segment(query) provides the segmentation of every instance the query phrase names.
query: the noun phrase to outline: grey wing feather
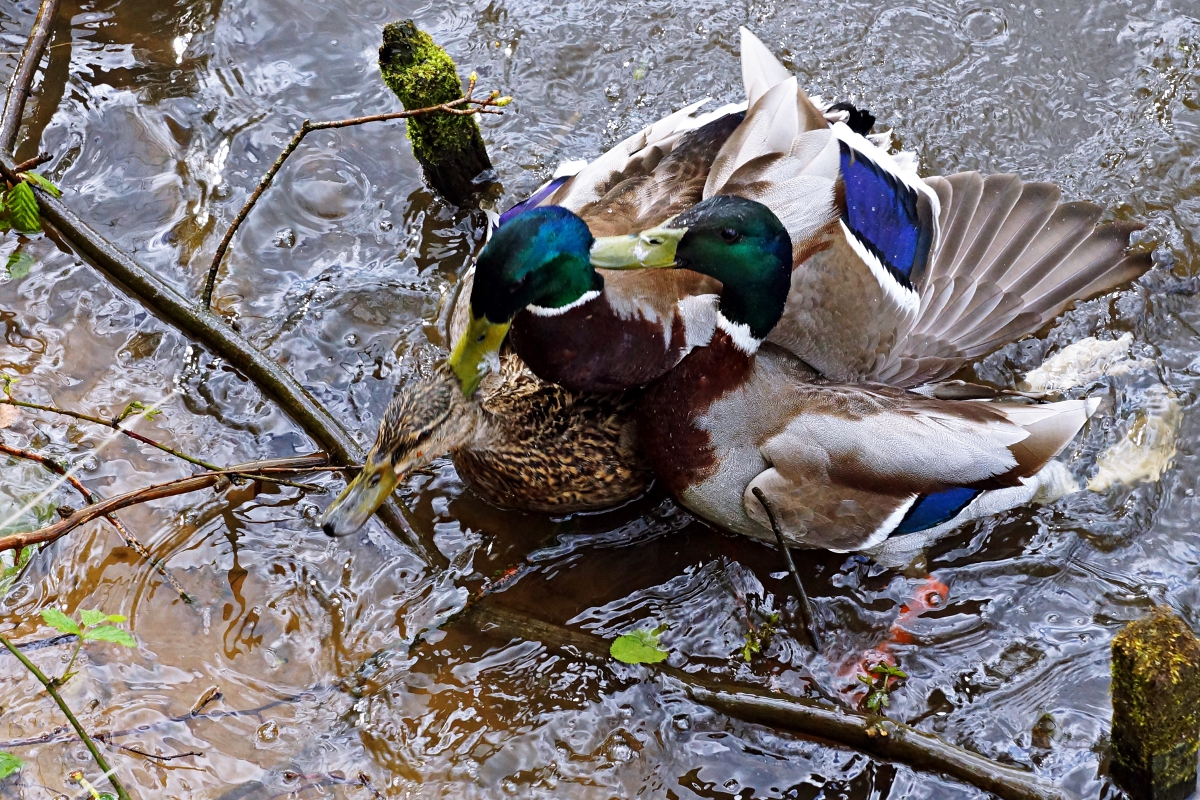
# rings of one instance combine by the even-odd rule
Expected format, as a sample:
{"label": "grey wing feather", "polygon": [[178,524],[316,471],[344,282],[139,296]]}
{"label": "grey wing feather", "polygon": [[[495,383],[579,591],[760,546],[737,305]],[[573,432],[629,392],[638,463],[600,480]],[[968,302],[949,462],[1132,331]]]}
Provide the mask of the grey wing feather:
{"label": "grey wing feather", "polygon": [[929,267],[916,286],[922,303],[912,325],[875,369],[862,377],[901,386],[914,386],[948,377],[969,361],[1042,328],[1075,301],[1090,298],[1136,278],[1151,266],[1149,254],[1129,252],[1129,236],[1142,226],[1125,222],[1097,225],[1103,209],[1088,202],[1060,203],[1059,188],[1047,183],[1025,183],[1012,174],[983,177],[974,172],[927,180],[941,199],[942,242]]}
{"label": "grey wing feather", "polygon": [[800,413],[758,448],[770,467],[752,479],[743,496],[743,511],[762,529],[751,533],[761,536],[770,531],[765,513],[752,493],[755,486],[763,490],[787,538],[797,545],[840,550],[858,550],[880,543],[896,526],[917,496],[961,485],[987,489],[1019,485],[1022,479],[1035,475],[1070,442],[1099,404],[1097,400],[1073,400],[1033,406],[1008,400],[990,402],[938,400],[882,387],[828,385],[815,390],[808,404],[813,410]]}

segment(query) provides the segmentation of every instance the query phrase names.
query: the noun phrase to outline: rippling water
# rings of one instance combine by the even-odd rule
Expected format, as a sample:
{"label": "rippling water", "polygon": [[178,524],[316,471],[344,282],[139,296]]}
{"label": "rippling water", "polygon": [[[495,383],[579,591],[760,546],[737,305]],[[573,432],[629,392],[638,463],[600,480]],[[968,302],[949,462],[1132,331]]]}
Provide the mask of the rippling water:
{"label": "rippling water", "polygon": [[[1178,401],[1177,457],[1159,481],[1087,493],[973,525],[934,548],[924,565],[949,591],[944,605],[905,623],[912,642],[890,646],[909,677],[889,713],[991,756],[1025,765],[1083,796],[1113,796],[1107,780],[1108,642],[1122,623],[1165,601],[1197,620],[1196,396],[1200,374],[1195,236],[1200,222],[1200,8],[1183,1],[1070,3],[843,2],[819,4],[693,0],[685,4],[516,0],[455,4],[363,1],[65,0],[18,154],[53,153],[48,170],[83,217],[183,292],[196,297],[220,234],[301,120],[331,119],[396,109],[374,66],[381,24],[412,16],[488,88],[516,96],[507,114],[484,120],[485,136],[510,202],[539,184],[562,158],[593,157],[640,126],[700,96],[740,100],[737,25],[751,26],[814,93],[868,105],[931,174],[976,169],[1058,182],[1068,197],[1103,202],[1115,218],[1144,220],[1159,266],[1133,287],[1074,309],[1041,338],[1012,345],[975,366],[979,378],[1010,386],[1054,351],[1084,336],[1132,333],[1137,367],[1084,388],[1109,402],[1076,446],[1071,464],[1081,476],[1165,395]],[[91,525],[42,551],[0,610],[19,637],[45,636],[35,611],[48,604],[129,614],[138,651],[91,645],[66,695],[92,730],[146,728],[121,741],[150,752],[203,754],[161,763],[112,750],[119,771],[143,798],[371,797],[359,774],[385,797],[979,797],[959,783],[728,720],[635,668],[604,669],[458,626],[416,642],[495,572],[528,563],[502,604],[610,637],[643,624],[667,624],[672,663],[799,692],[813,675],[829,685],[884,638],[926,573],[880,567],[860,557],[812,553],[801,560],[827,637],[827,658],[811,662],[787,632],[795,609],[775,551],[699,524],[659,495],[607,514],[556,520],[493,510],[471,495],[445,460],[405,483],[401,496],[421,537],[450,558],[452,570],[437,576],[376,524],[355,539],[330,541],[310,521],[329,496],[238,487],[144,505],[120,515],[199,600],[188,607],[104,525]],[[310,135],[240,231],[218,290],[219,308],[368,440],[393,386],[439,355],[438,306],[479,243],[478,219],[452,211],[427,191],[397,122]],[[210,461],[228,463],[309,451],[312,443],[240,376],[139,307],[53,240],[0,237],[0,258],[19,247],[37,258],[28,276],[0,278],[0,370],[19,376],[22,397],[91,412],[117,414],[130,400],[165,400],[166,412],[138,429]],[[3,439],[83,466],[84,482],[104,496],[187,472],[178,461],[120,440],[93,456],[106,431],[27,413]],[[0,660],[0,739],[35,737],[61,725],[57,712],[11,659]],[[30,799],[67,791],[66,773],[91,767],[79,743],[15,747],[32,766],[0,791]],[[0,75],[10,75],[38,4],[21,0],[0,7]],[[0,515],[48,484],[36,467],[0,461]],[[780,610],[783,629],[762,657],[747,665],[739,656],[749,624]],[[176,722],[211,685],[224,693],[208,710],[254,713]],[[66,650],[39,650],[39,663],[60,670]]]}

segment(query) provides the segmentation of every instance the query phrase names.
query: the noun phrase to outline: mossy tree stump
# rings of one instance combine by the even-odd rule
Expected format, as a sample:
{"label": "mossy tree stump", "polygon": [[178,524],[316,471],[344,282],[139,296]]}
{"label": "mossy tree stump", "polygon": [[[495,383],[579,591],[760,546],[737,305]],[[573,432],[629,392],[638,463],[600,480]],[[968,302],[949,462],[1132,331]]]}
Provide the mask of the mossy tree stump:
{"label": "mossy tree stump", "polygon": [[1159,607],[1150,617],[1131,623],[1112,642],[1112,777],[1136,800],[1182,800],[1192,795],[1196,787],[1198,746],[1200,742],[1200,643],[1183,620],[1166,607]]}
{"label": "mossy tree stump", "polygon": [[[406,119],[407,128],[413,151],[433,189],[456,206],[472,205],[492,182],[487,175],[492,168],[475,116],[434,113]],[[459,99],[465,93],[454,61],[409,19],[386,25],[383,30],[383,43],[379,50],[379,64],[383,79],[407,110],[431,107]]]}

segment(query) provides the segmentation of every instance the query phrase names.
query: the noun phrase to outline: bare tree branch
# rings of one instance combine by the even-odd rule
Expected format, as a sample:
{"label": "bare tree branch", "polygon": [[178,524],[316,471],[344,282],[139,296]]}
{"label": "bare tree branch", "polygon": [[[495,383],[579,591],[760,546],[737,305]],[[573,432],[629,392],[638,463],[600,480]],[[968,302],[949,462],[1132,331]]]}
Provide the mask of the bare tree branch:
{"label": "bare tree branch", "polygon": [[19,173],[26,172],[52,160],[53,156],[46,152],[42,152],[35,156],[20,163],[15,166],[14,172]]}
{"label": "bare tree branch", "polygon": [[209,269],[202,295],[202,303],[205,308],[211,308],[213,295],[220,266],[236,232],[286,160],[308,134],[313,131],[335,129],[382,121],[403,119],[435,113],[447,113],[457,115],[488,114],[501,114],[495,107],[505,105],[508,100],[499,97],[499,92],[493,92],[484,100],[473,100],[476,78],[472,73],[465,96],[451,102],[425,108],[385,113],[341,120],[312,123],[305,119],[300,128],[267,171],[242,208],[235,217],[218,246]]}
{"label": "bare tree branch", "polygon": [[[185,603],[192,604],[194,600],[159,559],[155,558],[151,552],[112,514],[104,514],[105,518],[111,523],[128,546],[155,569],[167,584],[176,591]],[[97,496],[88,489],[73,475],[69,474],[65,467],[52,459],[35,452],[9,446],[0,441],[0,453],[5,453],[11,456],[39,463],[50,472],[63,476],[82,497],[89,506],[99,503]]]}
{"label": "bare tree branch", "polygon": [[97,503],[75,512],[61,521],[34,531],[16,533],[0,537],[0,551],[16,549],[35,544],[52,541],[82,525],[120,509],[157,499],[180,495],[208,488],[232,477],[246,476],[253,477],[257,474],[302,473],[310,466],[324,466],[329,459],[323,454],[248,463],[226,470],[207,472],[145,487]]}
{"label": "bare tree branch", "polygon": [[[678,682],[691,698],[734,719],[767,726],[857,750],[871,756],[928,772],[942,773],[992,793],[1004,800],[1066,800],[1067,795],[1030,773],[1008,765],[1001,764],[900,723],[881,717],[829,706],[820,702],[764,691],[761,687],[730,681],[713,681],[665,663],[641,666]],[[607,667],[613,666],[608,642],[596,635],[539,620],[493,603],[478,603],[456,620],[495,636],[540,642],[549,649]]]}
{"label": "bare tree branch", "polygon": [[[189,463],[210,471],[218,471],[225,468],[207,462],[171,448],[134,431],[120,426],[125,416],[109,419],[56,407],[18,400],[10,397],[0,397],[0,405],[6,405],[60,415],[106,427],[116,431],[138,442],[151,446]],[[294,482],[284,479],[260,475],[255,478],[308,491],[323,491],[322,487]]]}
{"label": "bare tree branch", "polygon": [[[338,421],[285,370],[248,342],[219,317],[196,307],[171,287],[91,228],[64,203],[39,187],[32,185],[43,220],[53,226],[64,245],[74,248],[115,285],[140,302],[165,322],[198,342],[228,363],[274,402],[322,448],[328,451],[337,465],[345,466],[363,462],[364,452]],[[407,543],[427,563],[444,567],[447,562],[439,552],[426,549],[407,524],[400,508],[393,498],[375,512],[393,534]],[[0,176],[12,182],[19,180],[12,157],[0,150]]]}
{"label": "bare tree branch", "polygon": [[9,88],[3,114],[0,118],[0,148],[6,153],[11,152],[16,143],[23,117],[25,105],[31,89],[34,78],[50,37],[52,25],[60,0],[43,0],[36,20]]}

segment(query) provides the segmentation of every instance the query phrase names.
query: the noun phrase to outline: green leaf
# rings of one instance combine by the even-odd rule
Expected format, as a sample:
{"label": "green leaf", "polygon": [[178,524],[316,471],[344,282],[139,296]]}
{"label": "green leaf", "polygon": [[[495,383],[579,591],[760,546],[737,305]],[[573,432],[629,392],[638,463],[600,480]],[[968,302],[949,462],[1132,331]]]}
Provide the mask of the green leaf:
{"label": "green leaf", "polygon": [[665,630],[665,626],[653,630],[639,629],[619,637],[611,644],[610,651],[612,657],[624,663],[631,664],[648,663],[657,663],[667,659],[668,653],[659,647],[659,635]]}
{"label": "green leaf", "polygon": [[80,620],[84,626],[94,626],[109,621],[108,616],[105,612],[93,609],[91,610],[79,610],[79,616]]}
{"label": "green leaf", "polygon": [[118,614],[112,614],[99,610],[81,610],[78,615],[84,626],[93,626],[108,622],[122,623],[128,620],[126,616]]}
{"label": "green leaf", "polygon": [[893,665],[882,662],[869,668],[869,672],[877,677],[886,676],[904,679],[908,677],[906,673],[899,668]]}
{"label": "green leaf", "polygon": [[7,192],[5,200],[12,226],[20,232],[33,233],[41,231],[40,216],[36,199],[28,183],[20,182],[14,186]]}
{"label": "green leaf", "polygon": [[111,626],[106,625],[85,630],[82,638],[87,641],[103,641],[115,643],[132,648],[137,648],[137,641],[125,630]]}
{"label": "green leaf", "polygon": [[6,752],[0,751],[0,781],[18,771],[24,766],[24,762],[16,756]]}
{"label": "green leaf", "polygon": [[46,624],[64,633],[77,634],[81,634],[81,630],[75,621],[70,618],[57,608],[41,609],[41,615]]}
{"label": "green leaf", "polygon": [[32,557],[36,549],[33,545],[20,550],[12,560],[12,564],[5,564],[3,570],[0,574],[0,598],[5,597],[15,582],[18,576]]}
{"label": "green leaf", "polygon": [[39,174],[34,172],[25,172],[23,175],[25,180],[32,183],[55,197],[62,197],[62,191],[53,183],[50,180]]}
{"label": "green leaf", "polygon": [[22,251],[16,251],[9,255],[6,267],[6,272],[9,278],[15,280],[23,279],[29,275],[31,268],[35,261],[33,256]]}

